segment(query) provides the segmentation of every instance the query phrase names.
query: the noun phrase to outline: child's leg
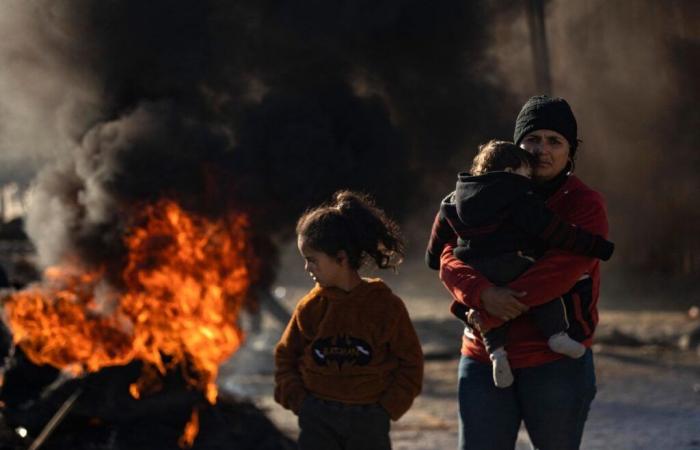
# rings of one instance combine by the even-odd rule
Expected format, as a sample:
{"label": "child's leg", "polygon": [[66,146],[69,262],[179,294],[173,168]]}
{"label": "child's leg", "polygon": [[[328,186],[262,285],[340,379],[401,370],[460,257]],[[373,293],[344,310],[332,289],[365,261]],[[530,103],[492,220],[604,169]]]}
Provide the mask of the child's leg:
{"label": "child's leg", "polygon": [[585,350],[585,346],[571,338],[565,331],[569,329],[569,324],[566,310],[563,298],[560,297],[549,302],[531,309],[530,313],[537,326],[544,335],[548,337],[548,344],[551,350],[557,353],[563,354],[572,358],[578,358],[584,355]]}
{"label": "child's leg", "polygon": [[499,349],[502,350],[506,343],[507,333],[509,325],[506,323],[501,326],[490,330],[483,334],[482,337],[486,350],[490,354],[494,352]]}
{"label": "child's leg", "polygon": [[309,395],[305,400],[299,413],[299,424],[301,431],[298,441],[299,450],[391,450],[390,432],[390,416],[379,404],[367,405],[349,405],[333,401],[323,400]]}
{"label": "child's leg", "polygon": [[518,252],[512,252],[503,254],[479,257],[467,257],[469,249],[464,249],[456,246],[453,252],[457,258],[469,264],[496,285],[504,285],[514,280],[532,266],[533,260],[523,256]]}
{"label": "child's leg", "polygon": [[390,421],[389,414],[378,404],[376,405],[350,406],[346,406],[346,421],[348,428],[344,448],[346,450],[391,450],[390,429]]}
{"label": "child's leg", "polygon": [[508,323],[487,332],[482,336],[484,341],[485,347],[489,354],[492,364],[492,372],[494,383],[497,387],[504,388],[510,386],[513,382],[513,376],[504,346],[506,341],[508,327]]}
{"label": "child's leg", "polygon": [[341,441],[335,429],[337,419],[331,414],[329,415],[322,401],[308,394],[299,412],[298,421],[300,432],[298,440],[298,445],[300,450],[342,450]]}

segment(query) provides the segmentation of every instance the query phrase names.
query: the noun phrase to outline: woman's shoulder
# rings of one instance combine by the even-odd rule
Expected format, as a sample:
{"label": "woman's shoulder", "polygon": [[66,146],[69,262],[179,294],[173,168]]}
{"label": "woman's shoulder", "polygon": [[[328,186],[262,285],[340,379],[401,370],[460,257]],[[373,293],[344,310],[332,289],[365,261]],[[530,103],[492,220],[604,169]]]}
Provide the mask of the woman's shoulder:
{"label": "woman's shoulder", "polygon": [[589,231],[606,236],[608,231],[607,214],[607,208],[603,197],[600,193],[586,185],[579,179],[572,175],[557,193],[548,205],[557,214],[566,221],[580,226]]}
{"label": "woman's shoulder", "polygon": [[567,202],[575,201],[576,203],[597,204],[604,205],[605,201],[603,195],[586,184],[579,178],[575,174],[568,177],[567,181],[560,189],[559,195],[567,198]]}

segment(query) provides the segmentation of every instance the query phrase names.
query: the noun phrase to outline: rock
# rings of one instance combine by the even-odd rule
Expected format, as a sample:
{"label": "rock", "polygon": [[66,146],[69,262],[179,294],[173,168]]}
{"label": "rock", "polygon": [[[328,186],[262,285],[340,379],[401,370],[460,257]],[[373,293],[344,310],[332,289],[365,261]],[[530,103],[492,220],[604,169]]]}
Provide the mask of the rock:
{"label": "rock", "polygon": [[700,325],[697,326],[688,331],[684,332],[680,337],[678,343],[679,347],[683,350],[690,350],[697,349],[700,353]]}

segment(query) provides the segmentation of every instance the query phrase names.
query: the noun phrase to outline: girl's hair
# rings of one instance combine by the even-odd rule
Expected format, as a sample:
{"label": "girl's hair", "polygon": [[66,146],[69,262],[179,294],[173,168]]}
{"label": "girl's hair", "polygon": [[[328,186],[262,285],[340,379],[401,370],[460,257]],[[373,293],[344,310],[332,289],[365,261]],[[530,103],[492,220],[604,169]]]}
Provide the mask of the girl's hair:
{"label": "girl's hair", "polygon": [[345,190],[334,193],[332,202],[306,211],[297,222],[296,232],[312,248],[335,257],[341,249],[346,252],[350,266],[357,271],[367,259],[373,260],[379,268],[394,268],[400,264],[404,253],[404,244],[398,225],[389,218],[384,211],[375,206],[374,202],[369,196],[351,191]]}
{"label": "girl's hair", "polygon": [[479,150],[473,161],[470,173],[472,176],[476,176],[495,171],[504,171],[507,167],[516,170],[522,166],[536,167],[536,157],[530,153],[511,142],[507,141],[490,140],[488,143],[479,146]]}

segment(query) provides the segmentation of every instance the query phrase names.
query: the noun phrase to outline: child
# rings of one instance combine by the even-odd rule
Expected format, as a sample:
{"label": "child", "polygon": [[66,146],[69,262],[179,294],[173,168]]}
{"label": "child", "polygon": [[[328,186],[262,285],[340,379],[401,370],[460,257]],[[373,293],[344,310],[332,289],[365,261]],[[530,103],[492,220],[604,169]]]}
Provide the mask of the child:
{"label": "child", "polygon": [[[609,259],[614,249],[613,244],[601,237],[564,222],[547,208],[542,200],[532,194],[531,175],[536,162],[535,156],[509,142],[492,140],[479,148],[471,169],[471,174],[460,173],[455,191],[444,198],[434,224],[426,255],[426,262],[432,269],[439,270],[441,253],[445,244],[457,239],[457,246],[454,251],[456,257],[474,267],[495,284],[504,285],[515,279],[531,266],[534,260],[523,253],[545,248],[557,248],[605,260]],[[540,330],[549,337],[548,344],[552,351],[574,358],[579,358],[585,353],[585,346],[567,336],[568,322],[563,299],[558,298],[531,310],[531,315]],[[497,387],[506,387],[512,385],[513,377],[504,347],[506,342],[507,323],[483,334],[483,341],[493,363],[493,378]],[[461,303],[454,302],[451,308],[452,312],[473,327],[468,319],[473,312]]]}
{"label": "child", "polygon": [[400,262],[403,246],[398,227],[366,197],[349,191],[335,193],[333,203],[307,211],[297,222],[298,247],[305,261],[305,269],[316,283],[315,287],[300,300],[286,329],[275,350],[275,400],[298,415],[300,428],[299,445],[301,450],[322,449],[390,449],[389,418],[396,420],[406,412],[421,389],[423,370],[422,350],[404,304],[380,279],[362,279],[357,272],[367,258],[381,268],[396,267]]}

